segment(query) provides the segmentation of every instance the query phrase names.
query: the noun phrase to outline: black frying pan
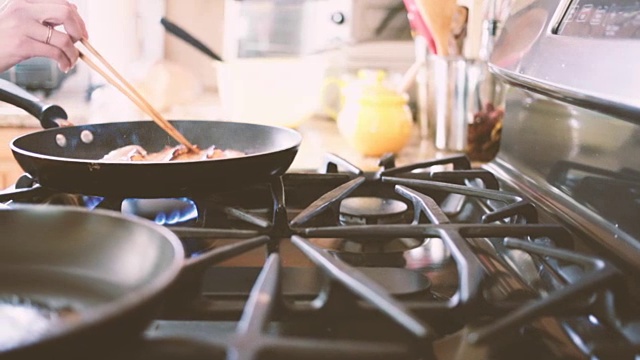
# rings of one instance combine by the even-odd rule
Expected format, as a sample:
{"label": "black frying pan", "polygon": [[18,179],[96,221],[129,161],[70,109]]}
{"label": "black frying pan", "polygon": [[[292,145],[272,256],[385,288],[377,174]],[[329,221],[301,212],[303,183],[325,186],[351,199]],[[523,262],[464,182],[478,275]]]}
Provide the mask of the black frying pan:
{"label": "black frying pan", "polygon": [[44,104],[27,92],[7,81],[0,80],[0,100],[21,107],[39,119],[45,130],[21,136],[11,143],[11,150],[19,165],[37,181],[40,185],[65,192],[111,197],[156,197],[191,196],[203,192],[221,191],[267,180],[271,177],[281,175],[289,168],[297,153],[301,140],[301,135],[292,129],[252,124],[220,121],[172,121],[173,125],[191,142],[204,148],[214,145],[223,149],[232,149],[246,152],[247,156],[236,158],[181,162],[107,162],[98,160],[114,149],[131,144],[139,145],[151,152],[158,151],[168,145],[178,144],[152,121],[136,121],[65,127],[58,127],[57,120],[68,118],[63,109],[55,105]]}

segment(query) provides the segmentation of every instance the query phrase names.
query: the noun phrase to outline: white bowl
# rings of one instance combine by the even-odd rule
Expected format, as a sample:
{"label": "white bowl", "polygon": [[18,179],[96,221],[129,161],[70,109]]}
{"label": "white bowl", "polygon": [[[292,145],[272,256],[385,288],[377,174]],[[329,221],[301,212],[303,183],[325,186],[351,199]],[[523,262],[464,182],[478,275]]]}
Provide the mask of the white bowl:
{"label": "white bowl", "polygon": [[327,62],[321,57],[305,57],[303,58],[252,58],[236,59],[221,63],[215,63],[218,77],[218,90],[221,102],[222,113],[225,120],[278,126],[297,127],[300,123],[314,114],[319,109]]}

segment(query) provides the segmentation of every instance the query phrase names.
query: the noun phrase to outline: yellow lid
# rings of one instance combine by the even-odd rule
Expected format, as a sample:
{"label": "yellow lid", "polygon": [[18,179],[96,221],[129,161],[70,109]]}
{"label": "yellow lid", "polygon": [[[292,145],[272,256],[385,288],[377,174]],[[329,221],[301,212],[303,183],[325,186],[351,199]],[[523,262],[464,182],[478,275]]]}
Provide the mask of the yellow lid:
{"label": "yellow lid", "polygon": [[358,70],[358,81],[349,86],[345,90],[345,95],[348,101],[355,101],[371,103],[398,104],[406,104],[408,101],[408,95],[397,91],[385,85],[386,73],[381,70]]}

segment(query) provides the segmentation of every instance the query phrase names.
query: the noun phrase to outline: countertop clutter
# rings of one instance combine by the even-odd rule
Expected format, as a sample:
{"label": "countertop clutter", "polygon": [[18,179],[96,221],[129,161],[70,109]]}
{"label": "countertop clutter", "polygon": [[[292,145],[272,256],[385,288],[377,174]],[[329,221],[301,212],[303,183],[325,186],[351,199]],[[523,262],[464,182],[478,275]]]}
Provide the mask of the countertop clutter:
{"label": "countertop clutter", "polygon": [[[298,129],[303,134],[303,141],[298,154],[291,169],[303,169],[316,168],[321,165],[326,153],[334,153],[344,158],[365,171],[375,171],[378,167],[379,157],[365,156],[349,145],[344,137],[339,134],[335,120],[324,118],[313,118],[300,125]],[[436,150],[432,142],[420,138],[416,125],[407,145],[396,154],[396,165],[404,165],[448,155],[447,153]]]}

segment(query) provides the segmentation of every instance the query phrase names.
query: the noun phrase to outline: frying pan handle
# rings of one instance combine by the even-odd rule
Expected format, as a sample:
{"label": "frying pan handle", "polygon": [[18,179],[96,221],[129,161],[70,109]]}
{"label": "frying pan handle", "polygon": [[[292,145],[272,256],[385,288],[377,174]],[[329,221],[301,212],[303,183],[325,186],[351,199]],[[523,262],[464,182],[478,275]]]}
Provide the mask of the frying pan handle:
{"label": "frying pan handle", "polygon": [[213,59],[222,62],[222,58],[211,49],[203,43],[194,37],[176,24],[163,17],[161,19],[161,23],[166,30],[170,33],[194,47]]}
{"label": "frying pan handle", "polygon": [[68,119],[67,113],[58,105],[47,104],[43,103],[40,99],[13,83],[6,80],[0,79],[0,101],[14,105],[28,112],[39,120],[43,128],[52,128],[61,126],[56,120],[64,119]]}

